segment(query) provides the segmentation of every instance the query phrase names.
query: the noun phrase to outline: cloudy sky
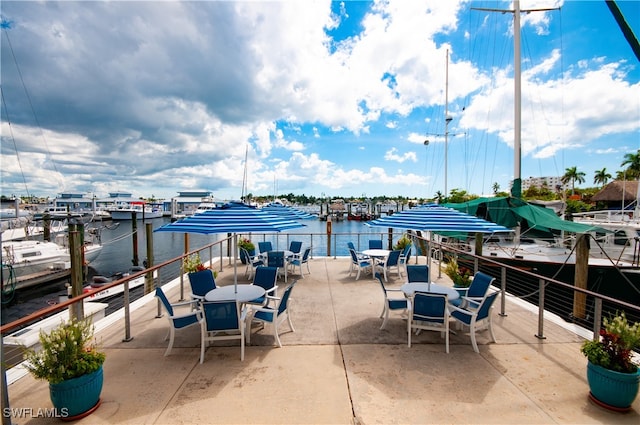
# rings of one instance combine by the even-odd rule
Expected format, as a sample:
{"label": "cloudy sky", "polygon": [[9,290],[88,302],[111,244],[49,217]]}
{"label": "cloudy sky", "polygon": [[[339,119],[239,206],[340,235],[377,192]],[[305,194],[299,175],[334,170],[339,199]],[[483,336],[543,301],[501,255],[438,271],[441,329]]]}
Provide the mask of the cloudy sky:
{"label": "cloudy sky", "polygon": [[[84,192],[101,197],[118,190],[142,197],[170,198],[185,190],[206,189],[222,200],[241,197],[247,157],[246,191],[255,195],[296,194],[337,197],[377,195],[427,197],[457,189],[477,194],[491,194],[494,182],[507,191],[514,174],[513,14],[478,11],[476,7],[512,9],[512,2],[419,0],[397,1],[130,1],[2,1],[2,103],[1,194],[52,196],[62,192]],[[522,178],[561,175],[573,165],[586,174],[586,186],[593,186],[594,171],[604,168],[614,176],[625,156],[640,149],[640,64],[604,1],[521,0],[520,9],[561,8],[522,14]],[[640,1],[617,1],[636,34],[640,33]]]}

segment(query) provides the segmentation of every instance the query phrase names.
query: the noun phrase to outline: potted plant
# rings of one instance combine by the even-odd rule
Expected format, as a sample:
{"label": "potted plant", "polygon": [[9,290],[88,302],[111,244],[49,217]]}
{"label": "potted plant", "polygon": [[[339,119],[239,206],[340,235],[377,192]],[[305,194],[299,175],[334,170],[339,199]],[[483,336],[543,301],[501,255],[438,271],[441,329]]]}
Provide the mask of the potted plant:
{"label": "potted plant", "polygon": [[597,339],[585,341],[581,347],[581,352],[588,358],[587,376],[590,389],[590,397],[595,403],[611,410],[620,411],[628,411],[631,405],[637,396],[640,382],[640,371],[637,364],[632,361],[632,349],[640,347],[640,322],[630,325],[623,311],[611,317],[603,319],[603,326]]}
{"label": "potted plant", "polygon": [[465,267],[460,267],[455,257],[449,256],[447,259],[447,263],[444,271],[447,276],[451,279],[455,287],[459,287],[466,288],[470,286],[472,279],[472,274],[471,270]]}
{"label": "potted plant", "polygon": [[403,235],[396,243],[393,248],[395,250],[403,250],[409,245],[411,245],[411,239],[408,238],[407,235]]}
{"label": "potted plant", "polygon": [[192,284],[201,279],[205,281],[210,280],[212,273],[214,280],[217,276],[217,271],[211,270],[205,266],[202,262],[200,257],[198,253],[190,255],[184,258],[183,263],[183,271],[187,273],[190,281]]}
{"label": "potted plant", "polygon": [[48,333],[41,331],[39,337],[41,347],[37,349],[27,349],[24,356],[26,363],[26,369],[37,379],[49,381],[50,397],[56,411],[56,415],[64,420],[73,420],[81,418],[96,410],[100,403],[100,395],[103,384],[103,364],[105,360],[105,354],[98,350],[93,335],[94,329],[91,319],[74,320],[62,323]]}
{"label": "potted plant", "polygon": [[[252,258],[255,254],[255,246],[250,239],[246,238],[240,238],[238,242],[238,247],[240,248],[244,248]],[[245,253],[241,250],[240,251],[240,257],[242,264],[247,264],[250,260],[247,258]]]}
{"label": "potted plant", "polygon": [[206,266],[202,263],[201,259],[198,253],[185,257],[183,261],[183,271],[190,274],[206,270]]}

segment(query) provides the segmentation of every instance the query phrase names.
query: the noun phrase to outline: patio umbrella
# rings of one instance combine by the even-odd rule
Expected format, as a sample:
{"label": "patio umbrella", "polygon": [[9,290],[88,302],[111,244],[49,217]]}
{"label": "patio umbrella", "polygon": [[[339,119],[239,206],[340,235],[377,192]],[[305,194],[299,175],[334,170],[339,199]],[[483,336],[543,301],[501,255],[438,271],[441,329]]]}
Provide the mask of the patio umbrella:
{"label": "patio umbrella", "polygon": [[296,208],[278,203],[269,203],[261,208],[261,210],[271,214],[276,215],[280,217],[288,218],[294,220],[309,219],[316,218],[316,216],[308,213]]}
{"label": "patio umbrella", "polygon": [[480,233],[513,232],[508,228],[453,209],[434,205],[427,205],[399,212],[389,216],[382,217],[378,219],[364,223],[371,227],[380,227],[393,228],[439,232],[459,232]]}
{"label": "patio umbrella", "polygon": [[208,210],[162,226],[154,230],[154,232],[169,232],[206,234],[227,233],[233,233],[234,267],[234,284],[237,288],[237,233],[262,232],[279,232],[305,226],[296,221],[271,214],[239,202],[231,202],[217,209]]}

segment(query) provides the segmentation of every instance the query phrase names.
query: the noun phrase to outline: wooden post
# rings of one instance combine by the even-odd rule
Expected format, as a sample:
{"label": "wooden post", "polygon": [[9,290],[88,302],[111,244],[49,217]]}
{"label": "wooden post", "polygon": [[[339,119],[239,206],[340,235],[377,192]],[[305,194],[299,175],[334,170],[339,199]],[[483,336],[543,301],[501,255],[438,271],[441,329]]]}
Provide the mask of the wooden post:
{"label": "wooden post", "polygon": [[51,218],[48,212],[45,212],[43,216],[43,237],[44,241],[51,241]]}
{"label": "wooden post", "polygon": [[[147,261],[146,268],[150,268],[154,266],[153,247],[153,236],[152,223],[145,223],[146,239]],[[153,272],[147,272],[145,276],[145,295],[153,291],[155,286],[153,276]]]}
{"label": "wooden post", "polygon": [[475,236],[475,255],[477,256],[481,256],[482,254],[483,241],[483,237],[482,233],[476,233]]}
{"label": "wooden post", "polygon": [[132,262],[133,266],[139,266],[138,245],[137,222],[136,212],[134,211],[130,214],[132,214],[132,235],[133,253],[133,257]]}
{"label": "wooden post", "polygon": [[[82,294],[83,290],[83,272],[82,251],[83,249],[80,236],[81,236],[75,225],[70,225],[69,232],[69,246],[71,262],[71,296],[76,297]],[[82,320],[84,316],[83,302],[78,302],[70,306],[69,311],[71,321],[74,319]]]}
{"label": "wooden post", "polygon": [[[579,234],[576,241],[576,256],[575,273],[574,286],[577,288],[587,289],[588,275],[588,265],[589,251],[588,236],[585,234]],[[575,291],[574,294],[573,317],[580,319],[584,319],[586,316],[586,294]]]}
{"label": "wooden post", "polygon": [[327,215],[326,231],[327,233],[327,257],[331,256],[331,241],[332,225],[331,216]]}

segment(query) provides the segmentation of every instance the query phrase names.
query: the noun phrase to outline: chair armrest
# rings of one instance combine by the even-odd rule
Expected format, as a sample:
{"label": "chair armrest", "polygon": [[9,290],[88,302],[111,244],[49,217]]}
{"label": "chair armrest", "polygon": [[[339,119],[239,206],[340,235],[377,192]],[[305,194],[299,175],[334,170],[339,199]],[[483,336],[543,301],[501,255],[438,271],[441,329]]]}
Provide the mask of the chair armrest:
{"label": "chair armrest", "polygon": [[386,288],[387,292],[403,292],[402,289],[398,288]]}
{"label": "chair armrest", "polygon": [[471,316],[475,314],[475,312],[472,312],[464,308],[458,307],[452,304],[448,303],[447,304],[446,308],[448,309],[450,313],[454,311],[457,311],[461,313],[466,315]]}
{"label": "chair armrest", "polygon": [[[189,306],[193,304],[199,304],[200,300],[200,299],[196,300],[192,300],[174,303],[171,304],[172,308],[181,308],[179,307]],[[201,298],[204,299],[204,297]]]}
{"label": "chair armrest", "polygon": [[276,285],[270,289],[266,290],[265,289],[265,294],[266,298],[273,299],[280,299],[269,295],[268,294],[276,292],[278,286]]}
{"label": "chair armrest", "polygon": [[[455,290],[459,292],[461,297],[465,297],[469,290],[469,287],[454,287]],[[464,293],[461,293],[462,292]]]}
{"label": "chair armrest", "polygon": [[204,320],[203,319],[203,314],[202,310],[198,309],[199,310],[194,310],[188,313],[180,314],[175,314],[169,317],[172,319],[179,319],[195,315],[198,317],[198,321]]}

